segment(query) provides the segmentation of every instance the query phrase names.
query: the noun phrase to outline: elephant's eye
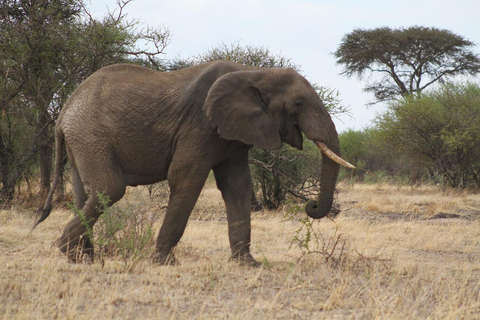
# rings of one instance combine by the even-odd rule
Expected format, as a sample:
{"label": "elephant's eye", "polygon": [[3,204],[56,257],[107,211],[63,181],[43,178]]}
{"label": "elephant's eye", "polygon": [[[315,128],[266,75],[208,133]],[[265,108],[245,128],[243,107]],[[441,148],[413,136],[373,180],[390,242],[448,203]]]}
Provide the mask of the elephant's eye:
{"label": "elephant's eye", "polygon": [[302,110],[304,105],[303,100],[297,100],[294,102],[294,106],[297,111],[298,111]]}

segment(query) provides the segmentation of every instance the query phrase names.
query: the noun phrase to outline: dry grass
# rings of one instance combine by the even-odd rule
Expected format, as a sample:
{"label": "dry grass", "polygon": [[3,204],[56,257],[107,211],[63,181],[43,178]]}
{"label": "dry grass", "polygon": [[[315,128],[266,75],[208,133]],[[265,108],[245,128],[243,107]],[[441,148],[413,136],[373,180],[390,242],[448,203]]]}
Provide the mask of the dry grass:
{"label": "dry grass", "polygon": [[[155,265],[148,259],[141,260],[133,269],[126,269],[120,258],[111,257],[92,265],[70,264],[51,246],[71,214],[66,210],[58,209],[29,236],[28,232],[33,222],[32,213],[18,210],[0,212],[0,319],[137,319],[251,319],[478,319],[480,315],[480,195],[464,193],[444,192],[428,187],[359,186],[340,186],[339,201],[344,211],[335,220],[323,219],[313,224],[310,230],[311,241],[307,241],[303,214],[292,213],[286,208],[277,212],[262,212],[253,215],[252,254],[265,265],[257,269],[242,267],[227,262],[229,254],[226,219],[222,200],[218,192],[210,187],[204,190],[176,253],[182,266],[162,267]],[[141,204],[144,211],[163,210],[164,201],[150,201],[145,188],[133,188],[119,206],[135,208]]]}

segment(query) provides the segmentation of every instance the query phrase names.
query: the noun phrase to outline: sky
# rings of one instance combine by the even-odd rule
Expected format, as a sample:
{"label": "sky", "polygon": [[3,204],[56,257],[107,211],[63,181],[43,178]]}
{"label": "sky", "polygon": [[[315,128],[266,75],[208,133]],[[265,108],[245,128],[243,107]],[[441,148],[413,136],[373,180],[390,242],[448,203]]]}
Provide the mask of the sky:
{"label": "sky", "polygon": [[[350,116],[344,115],[334,119],[338,132],[350,129],[361,130],[370,126],[376,115],[384,110],[384,105],[366,106],[375,97],[362,91],[366,84],[365,79],[349,78],[341,74],[343,66],[337,65],[332,53],[338,48],[344,36],[357,28],[370,29],[381,27],[406,28],[413,26],[433,27],[449,30],[475,43],[474,51],[480,55],[480,0],[401,0],[397,1],[383,0],[246,0],[134,0],[125,7],[124,11],[129,19],[138,19],[142,28],[163,26],[167,27],[173,35],[172,41],[164,51],[166,59],[179,57],[186,58],[200,54],[219,45],[237,43],[268,48],[271,52],[291,59],[294,64],[299,65],[303,75],[311,82],[338,91],[343,105],[350,109]],[[87,7],[95,17],[99,18],[116,8],[116,0],[91,0]]]}

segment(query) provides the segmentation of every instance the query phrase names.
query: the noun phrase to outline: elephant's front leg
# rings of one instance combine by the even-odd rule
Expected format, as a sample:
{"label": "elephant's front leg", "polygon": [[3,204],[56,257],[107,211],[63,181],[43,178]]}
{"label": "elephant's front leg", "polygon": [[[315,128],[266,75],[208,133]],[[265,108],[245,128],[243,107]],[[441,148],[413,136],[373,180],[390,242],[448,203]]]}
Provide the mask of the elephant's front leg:
{"label": "elephant's front leg", "polygon": [[195,168],[193,164],[178,166],[172,164],[170,169],[168,178],[170,187],[170,196],[166,214],[157,239],[156,250],[154,261],[163,265],[173,265],[178,263],[173,253],[174,248],[182,237],[191,213],[199,196],[209,172],[209,168]]}
{"label": "elephant's front leg", "polygon": [[248,162],[248,150],[242,150],[233,158],[224,162],[213,168],[218,188],[220,189],[226,205],[230,245],[232,253],[231,260],[236,260],[243,265],[258,266],[260,265],[252,256],[250,252],[251,226],[251,220],[250,216],[251,210],[250,202],[251,198],[252,186],[251,177]]}

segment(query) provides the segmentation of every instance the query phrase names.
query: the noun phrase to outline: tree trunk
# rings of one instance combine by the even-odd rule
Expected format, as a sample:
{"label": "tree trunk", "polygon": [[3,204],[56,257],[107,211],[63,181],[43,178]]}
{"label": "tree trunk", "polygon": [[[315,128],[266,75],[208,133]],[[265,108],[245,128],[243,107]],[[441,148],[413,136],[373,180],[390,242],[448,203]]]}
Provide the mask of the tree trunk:
{"label": "tree trunk", "polygon": [[12,181],[11,165],[10,161],[11,159],[11,149],[6,145],[2,135],[0,133],[0,170],[1,176],[2,188],[0,192],[0,206],[3,208],[8,208],[14,196],[15,192],[15,187],[16,181]]}
{"label": "tree trunk", "polygon": [[45,115],[41,114],[39,119],[41,130],[38,137],[39,152],[40,170],[40,196],[45,197],[50,189],[51,171],[51,165],[52,149],[50,132],[50,125],[48,124],[48,120]]}
{"label": "tree trunk", "polygon": [[251,202],[251,207],[252,211],[257,212],[262,210],[263,208],[262,204],[258,200],[256,196],[255,192],[252,187]]}
{"label": "tree trunk", "polygon": [[65,195],[65,185],[64,174],[66,165],[68,160],[65,154],[64,153],[61,167],[61,173],[60,177],[59,184],[56,190],[57,194],[57,199],[64,199]]}
{"label": "tree trunk", "polygon": [[46,145],[42,146],[39,152],[40,164],[40,194],[45,195],[47,194],[50,188],[51,168],[51,151],[50,146]]}

